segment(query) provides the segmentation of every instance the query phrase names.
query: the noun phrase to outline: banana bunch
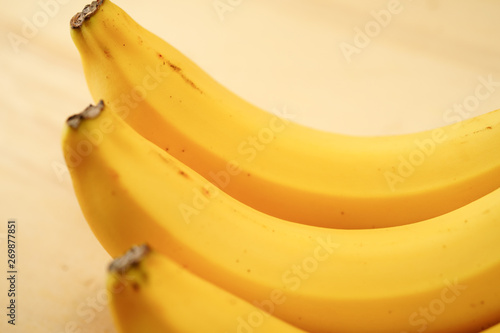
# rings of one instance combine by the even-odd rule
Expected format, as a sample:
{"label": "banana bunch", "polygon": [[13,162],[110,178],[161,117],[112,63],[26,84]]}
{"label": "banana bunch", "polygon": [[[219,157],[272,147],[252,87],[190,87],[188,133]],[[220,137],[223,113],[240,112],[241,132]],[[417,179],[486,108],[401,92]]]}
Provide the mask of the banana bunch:
{"label": "banana bunch", "polygon": [[62,140],[63,153],[82,212],[99,242],[114,259],[107,270],[110,305],[119,332],[209,332],[414,333],[476,333],[500,322],[500,157],[498,153],[500,110],[436,130],[406,135],[368,138],[346,136],[309,129],[290,121],[286,115],[277,116],[256,108],[221,86],[181,53],[139,25],[109,0],[93,1],[71,20],[72,36],[80,52],[88,84],[96,103],[67,119]]}
{"label": "banana bunch", "polygon": [[[195,274],[290,324],[309,332],[451,332],[476,332],[500,320],[500,188],[469,204],[443,215],[416,223],[387,228],[352,230],[325,228],[289,222],[258,211],[226,194],[204,178],[132,129],[106,103],[99,103],[68,119],[63,140],[64,154],[83,213],[100,243],[114,258],[122,255],[134,244],[148,243],[152,248],[175,261]],[[165,306],[178,306],[174,303]]]}

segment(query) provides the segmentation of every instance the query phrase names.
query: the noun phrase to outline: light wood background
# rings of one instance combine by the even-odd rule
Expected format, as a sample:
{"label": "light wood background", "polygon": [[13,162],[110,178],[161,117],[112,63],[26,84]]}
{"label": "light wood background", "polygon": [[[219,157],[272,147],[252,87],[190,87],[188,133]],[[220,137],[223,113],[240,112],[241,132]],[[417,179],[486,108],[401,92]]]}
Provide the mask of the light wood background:
{"label": "light wood background", "polygon": [[[218,1],[233,6],[221,16],[215,9],[213,0],[114,0],[139,22],[177,47],[232,90],[267,110],[285,108],[296,116],[296,121],[325,130],[361,135],[377,135],[409,132],[442,126],[455,120],[476,116],[500,107],[500,19],[500,2],[492,0],[472,1],[461,0],[393,1],[303,0],[266,0]],[[89,230],[78,206],[61,156],[60,137],[65,118],[83,109],[91,100],[81,68],[79,56],[69,36],[69,19],[87,3],[82,0],[35,0],[13,1],[1,0],[0,23],[0,292],[0,332],[69,333],[114,333],[104,291],[105,268],[110,259]],[[5,239],[9,217],[18,221],[18,245],[17,326],[6,325],[7,283],[5,277],[7,257]],[[349,59],[342,54],[341,45],[354,45],[357,31],[372,28],[370,41]],[[474,104],[476,90],[481,83],[480,78],[494,82],[487,97]],[[375,22],[375,14],[393,7],[398,8],[383,27]],[[453,107],[469,102],[468,111],[458,114]]]}

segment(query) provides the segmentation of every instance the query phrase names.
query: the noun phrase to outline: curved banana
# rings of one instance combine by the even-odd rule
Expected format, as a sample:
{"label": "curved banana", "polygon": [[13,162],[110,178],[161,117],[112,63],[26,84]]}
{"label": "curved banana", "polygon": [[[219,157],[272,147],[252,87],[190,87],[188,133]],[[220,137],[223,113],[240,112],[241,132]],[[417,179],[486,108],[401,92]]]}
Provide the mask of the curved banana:
{"label": "curved banana", "polygon": [[500,320],[500,189],[450,213],[424,221],[397,227],[357,230],[325,228],[289,222],[270,216],[241,203],[218,189],[204,178],[137,133],[109,108],[100,103],[68,119],[63,140],[63,150],[80,206],[92,230],[105,249],[113,256],[122,255],[131,245],[145,243],[178,262],[194,273],[305,331],[321,333],[344,332],[368,333],[452,332],[457,333],[476,332]]}
{"label": "curved banana", "polygon": [[180,52],[164,41],[141,27],[121,9],[108,0],[100,0],[72,19],[71,35],[81,55],[85,74],[92,96],[113,106],[124,120],[141,134],[202,175],[228,194],[261,211],[284,219],[313,225],[340,228],[369,228],[399,225],[419,221],[451,211],[500,187],[500,155],[497,148],[500,143],[500,110],[438,129],[413,134],[381,137],[356,137],[323,132],[294,123],[286,111],[278,116],[255,107],[222,86]]}
{"label": "curved banana", "polygon": [[146,245],[132,247],[127,253],[110,263],[107,284],[110,297],[110,307],[117,327],[121,333],[184,333],[188,332],[219,333],[245,332],[264,333],[305,333],[305,332],[272,316],[255,306],[239,298],[193,274],[177,263],[151,249]]}

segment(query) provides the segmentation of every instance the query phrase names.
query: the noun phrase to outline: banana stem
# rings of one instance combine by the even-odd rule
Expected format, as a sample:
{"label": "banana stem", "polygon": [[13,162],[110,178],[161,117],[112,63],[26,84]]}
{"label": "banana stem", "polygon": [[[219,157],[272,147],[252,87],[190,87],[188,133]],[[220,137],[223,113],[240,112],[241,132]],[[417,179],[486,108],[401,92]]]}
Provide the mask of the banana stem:
{"label": "banana stem", "polygon": [[78,128],[83,120],[96,118],[102,111],[104,107],[104,103],[101,99],[97,105],[93,105],[91,104],[81,112],[77,114],[70,116],[66,121],[67,125],[74,129],[78,129]]}
{"label": "banana stem", "polygon": [[70,24],[71,28],[76,29],[81,27],[84,21],[91,17],[99,8],[105,0],[96,0],[98,1],[94,1],[90,4],[85,6],[82,11],[74,15],[70,21]]}
{"label": "banana stem", "polygon": [[132,268],[137,266],[147,255],[151,251],[150,247],[146,244],[141,244],[143,245],[135,246],[131,247],[125,254],[113,260],[108,267],[108,271],[112,273],[116,273],[120,275],[124,275],[126,273]]}

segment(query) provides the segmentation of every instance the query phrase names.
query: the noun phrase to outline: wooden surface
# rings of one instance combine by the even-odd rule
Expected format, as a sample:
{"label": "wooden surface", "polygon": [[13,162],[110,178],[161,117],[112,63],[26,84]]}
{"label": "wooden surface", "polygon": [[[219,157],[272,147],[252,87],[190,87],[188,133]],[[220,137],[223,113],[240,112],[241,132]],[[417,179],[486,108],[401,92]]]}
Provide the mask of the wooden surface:
{"label": "wooden surface", "polygon": [[[147,1],[115,0],[117,4],[129,12],[136,20],[180,49],[232,90],[267,110],[285,108],[296,116],[296,121],[325,130],[361,135],[402,133],[432,128],[500,108],[500,44],[498,40],[500,1],[394,1],[298,0],[282,1],[272,0],[232,1],[233,9],[220,15],[213,6],[214,1],[188,0],[151,0]],[[61,130],[66,117],[83,109],[91,100],[81,68],[79,56],[69,36],[69,18],[86,5],[85,1],[28,0],[15,2],[2,0],[4,7],[0,14],[0,89],[0,136],[1,140],[0,169],[0,319],[0,332],[79,333],[114,333],[104,290],[105,269],[110,259],[91,233],[81,213],[62,159],[60,144]],[[18,270],[16,326],[7,325],[5,313],[7,304],[6,245],[7,221],[10,217],[17,220]],[[357,42],[359,47],[353,57],[346,57],[341,50]],[[357,34],[367,27],[373,29],[368,42]],[[480,88],[482,80],[491,80],[490,89]],[[461,114],[454,107],[470,103]],[[392,8],[391,19],[379,15]],[[489,93],[474,97],[478,90]],[[29,29],[29,24],[37,24],[36,29]],[[375,20],[377,15],[385,27]]]}

